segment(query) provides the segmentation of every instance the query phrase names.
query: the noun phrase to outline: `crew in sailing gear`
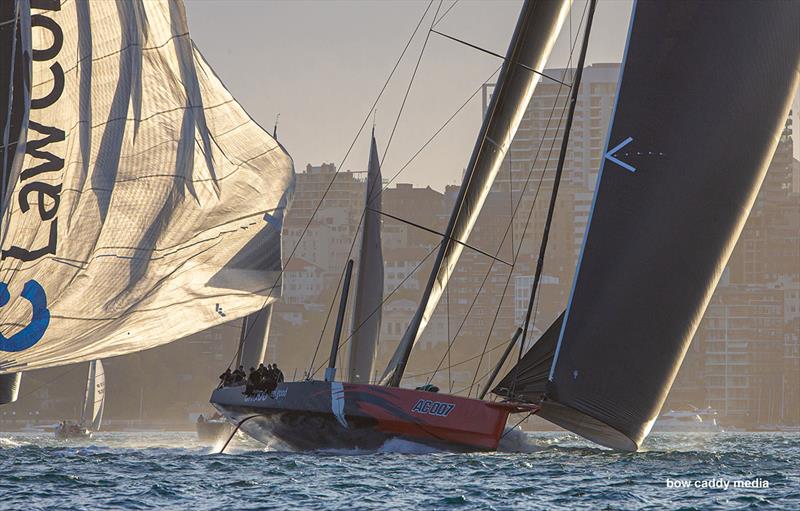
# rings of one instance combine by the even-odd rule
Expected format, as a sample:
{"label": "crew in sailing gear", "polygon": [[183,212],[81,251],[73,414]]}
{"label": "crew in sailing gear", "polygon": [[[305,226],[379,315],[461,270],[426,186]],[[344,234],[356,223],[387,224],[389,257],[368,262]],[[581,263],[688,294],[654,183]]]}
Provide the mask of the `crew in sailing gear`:
{"label": "crew in sailing gear", "polygon": [[282,372],[278,367],[277,364],[273,364],[273,370],[275,375],[276,383],[280,383],[284,382],[284,376]]}
{"label": "crew in sailing gear", "polygon": [[250,395],[254,394],[260,386],[261,382],[261,378],[260,374],[254,367],[250,367],[249,372],[248,378],[246,384],[245,394]]}
{"label": "crew in sailing gear", "polygon": [[244,368],[241,364],[233,373],[233,378],[232,385],[239,385],[244,384],[246,379],[246,375],[244,371]]}
{"label": "crew in sailing gear", "polygon": [[260,376],[262,383],[266,378],[268,373],[268,369],[265,367],[263,363],[260,363],[258,368],[257,370]]}
{"label": "crew in sailing gear", "polygon": [[230,368],[229,367],[226,371],[219,376],[220,382],[220,384],[218,388],[227,386],[231,385],[233,377],[233,375]]}
{"label": "crew in sailing gear", "polygon": [[262,383],[262,387],[265,392],[269,393],[273,392],[277,385],[275,372],[271,364],[268,364],[265,370],[265,377]]}

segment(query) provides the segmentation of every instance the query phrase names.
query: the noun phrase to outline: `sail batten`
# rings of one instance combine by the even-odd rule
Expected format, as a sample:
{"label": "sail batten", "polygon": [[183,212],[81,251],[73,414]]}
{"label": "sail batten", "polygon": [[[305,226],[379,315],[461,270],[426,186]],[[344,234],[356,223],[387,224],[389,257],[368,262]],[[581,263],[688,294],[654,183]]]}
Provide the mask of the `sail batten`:
{"label": "sail batten", "polygon": [[445,234],[419,306],[381,379],[383,383],[394,386],[399,385],[413,346],[422,334],[440,299],[467,240],[507,151],[525,112],[528,103],[541,76],[525,68],[543,70],[561,27],[569,11],[570,2],[565,0],[527,0],[522,7],[518,21],[457,198]]}
{"label": "sail batten", "polygon": [[[614,448],[636,451],[652,427],[746,220],[775,149],[800,78],[800,4],[792,2],[764,4],[744,1],[669,4],[643,1],[635,4],[607,145],[575,278],[539,415],[595,442]],[[748,27],[748,37],[742,37],[741,27]]]}
{"label": "sail batten", "polygon": [[29,91],[15,89],[15,94],[29,93],[30,102],[15,101],[16,108],[24,107],[24,151],[17,151],[8,180],[9,187],[2,217],[2,257],[0,269],[0,372],[35,369],[121,355],[157,346],[266,308],[281,296],[280,241],[282,217],[292,194],[294,171],[292,160],[282,146],[252,120],[226,89],[190,39],[183,5],[180,1],[117,2],[36,2],[27,16],[30,41],[24,50],[32,55]]}

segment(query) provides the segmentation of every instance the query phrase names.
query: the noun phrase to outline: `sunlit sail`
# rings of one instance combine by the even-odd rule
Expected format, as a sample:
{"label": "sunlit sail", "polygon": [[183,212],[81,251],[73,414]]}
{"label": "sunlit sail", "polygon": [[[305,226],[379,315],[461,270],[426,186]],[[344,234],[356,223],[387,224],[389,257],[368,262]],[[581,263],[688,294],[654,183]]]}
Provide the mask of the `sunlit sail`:
{"label": "sunlit sail", "polygon": [[[0,264],[0,373],[17,372],[109,357],[151,348],[263,309],[280,297],[280,225],[294,182],[293,162],[282,146],[252,120],[221,83],[190,38],[183,3],[176,1],[65,2],[16,0],[16,46],[2,53],[4,73],[12,70],[10,96],[2,98],[5,196],[2,205],[2,260]],[[6,116],[21,122],[6,124]]]}

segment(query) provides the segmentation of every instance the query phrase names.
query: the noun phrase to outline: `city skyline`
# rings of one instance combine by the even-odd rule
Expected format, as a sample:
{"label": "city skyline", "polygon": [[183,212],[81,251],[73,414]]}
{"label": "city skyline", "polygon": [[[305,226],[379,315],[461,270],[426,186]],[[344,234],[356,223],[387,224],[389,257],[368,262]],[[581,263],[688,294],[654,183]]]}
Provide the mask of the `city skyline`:
{"label": "city skyline", "polygon": [[[278,139],[293,157],[298,173],[308,164],[332,163],[342,170],[365,170],[372,117],[366,114],[429,2],[423,1],[360,2],[356,1],[259,2],[235,0],[222,9],[215,2],[188,0],[185,8],[192,28],[192,38],[228,88],[254,118],[270,132],[279,113]],[[501,60],[432,33],[384,165],[384,178],[391,178],[498,67]],[[444,191],[446,185],[458,184],[471,152],[481,121],[481,99],[479,91],[433,142],[400,175],[398,180]],[[440,14],[448,13],[435,29],[497,53],[505,53],[522,0],[505,0],[493,2],[443,2]],[[587,54],[586,64],[621,62],[632,5],[631,0],[604,0],[599,2]],[[438,2],[434,2],[376,110],[376,135],[381,155],[386,148],[405,91]],[[570,30],[568,19],[546,67],[563,69],[568,63]],[[341,161],[366,116],[368,122],[343,165]],[[572,9],[572,26],[576,29],[585,3],[576,2]],[[795,124],[800,124],[800,91],[795,97],[793,115]],[[800,147],[795,147],[794,156],[800,159]],[[393,20],[389,24],[375,20]]]}

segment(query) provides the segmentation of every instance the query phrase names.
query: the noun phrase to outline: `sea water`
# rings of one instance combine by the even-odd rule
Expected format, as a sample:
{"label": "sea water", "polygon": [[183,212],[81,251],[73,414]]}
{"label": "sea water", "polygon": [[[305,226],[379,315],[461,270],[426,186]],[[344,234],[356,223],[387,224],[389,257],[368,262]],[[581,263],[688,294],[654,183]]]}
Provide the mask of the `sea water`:
{"label": "sea water", "polygon": [[371,509],[566,509],[800,509],[800,433],[653,434],[637,454],[605,450],[567,433],[523,433],[516,430],[503,440],[504,452],[463,454],[440,452],[403,440],[390,440],[376,452],[330,451],[311,453],[276,452],[249,440],[235,439],[223,455],[197,441],[193,433],[101,433],[89,441],[58,441],[48,434],[0,433],[0,509],[189,509],[193,510],[302,509],[348,510]]}

